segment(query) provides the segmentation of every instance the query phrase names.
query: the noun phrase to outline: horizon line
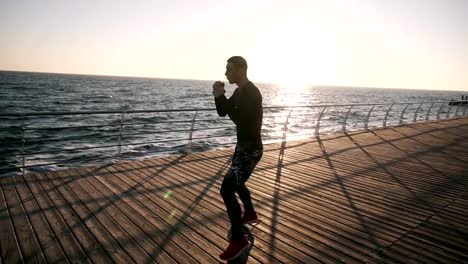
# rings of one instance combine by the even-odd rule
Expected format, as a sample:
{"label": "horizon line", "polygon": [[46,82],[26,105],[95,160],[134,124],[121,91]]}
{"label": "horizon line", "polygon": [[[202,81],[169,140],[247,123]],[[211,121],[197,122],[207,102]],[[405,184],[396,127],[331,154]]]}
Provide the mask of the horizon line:
{"label": "horizon line", "polygon": [[[106,74],[77,73],[63,72],[53,72],[22,70],[6,70],[0,69],[0,72],[10,72],[29,73],[46,74],[69,75],[89,76],[104,77],[112,77],[131,78],[152,79],[175,80],[198,81],[215,81],[217,80],[203,79],[180,78],[145,76],[116,75]],[[464,92],[468,92],[468,87],[467,90],[458,89],[424,88],[418,88],[396,87],[388,87],[380,86],[382,87],[360,86],[347,85],[325,84],[307,84],[308,86],[317,87],[333,87],[352,88],[375,89],[386,89],[409,90],[432,91],[447,91]],[[282,85],[280,82],[260,81],[255,83],[261,84]]]}

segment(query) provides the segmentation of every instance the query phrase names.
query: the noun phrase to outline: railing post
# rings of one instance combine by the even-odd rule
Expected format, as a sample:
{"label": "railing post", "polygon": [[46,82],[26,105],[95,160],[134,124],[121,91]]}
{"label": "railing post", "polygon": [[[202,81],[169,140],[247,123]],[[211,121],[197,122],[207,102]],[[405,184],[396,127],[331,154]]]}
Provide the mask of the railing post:
{"label": "railing post", "polygon": [[393,102],[390,107],[388,109],[384,118],[383,123],[383,128],[386,128],[387,118],[388,120],[388,115],[392,108],[394,104]]}
{"label": "railing post", "polygon": [[452,107],[452,105],[450,105],[448,111],[446,115],[446,118],[449,118],[451,109]]}
{"label": "railing post", "polygon": [[322,110],[319,114],[319,118],[318,118],[315,130],[315,135],[317,136],[319,135],[320,123],[322,117],[324,112],[327,107],[328,106],[324,106]]}
{"label": "railing post", "polygon": [[406,104],[405,108],[403,110],[401,116],[400,114],[399,126],[401,126],[403,122],[403,118],[407,108],[408,108],[409,104]]}
{"label": "railing post", "polygon": [[192,139],[194,126],[198,112],[198,110],[196,110],[193,118],[191,123],[191,127],[189,135],[188,144],[188,153],[190,154],[192,151]]}
{"label": "railing post", "polygon": [[118,153],[120,156],[121,152],[121,145],[123,129],[123,124],[124,116],[125,112],[122,112],[121,114],[120,123],[120,127],[118,143]]}
{"label": "railing post", "polygon": [[439,109],[437,113],[437,120],[441,119],[440,118],[440,114],[443,108],[445,103],[441,103],[441,107]]}
{"label": "railing post", "polygon": [[343,121],[342,132],[344,133],[346,130],[347,120],[350,112],[353,107],[353,105],[351,105],[346,114]]}
{"label": "railing post", "polygon": [[415,123],[417,119],[418,113],[420,109],[423,104],[424,103],[420,103],[420,104],[416,110],[414,115],[413,122],[414,123]]}
{"label": "railing post", "polygon": [[24,147],[25,149],[25,132],[24,121],[24,117],[22,117],[21,124],[21,147],[22,165],[22,176],[24,176],[26,168],[25,167],[26,163],[25,158]]}
{"label": "railing post", "polygon": [[365,121],[364,128],[366,130],[368,130],[368,123],[371,113],[373,110],[375,106],[375,104],[374,104],[369,111]]}
{"label": "railing post", "polygon": [[460,106],[461,108],[462,103],[460,103],[456,109],[455,116],[457,116],[459,111]]}
{"label": "railing post", "polygon": [[428,110],[426,114],[426,121],[429,120],[429,116],[432,109],[435,103],[436,102],[433,102]]}

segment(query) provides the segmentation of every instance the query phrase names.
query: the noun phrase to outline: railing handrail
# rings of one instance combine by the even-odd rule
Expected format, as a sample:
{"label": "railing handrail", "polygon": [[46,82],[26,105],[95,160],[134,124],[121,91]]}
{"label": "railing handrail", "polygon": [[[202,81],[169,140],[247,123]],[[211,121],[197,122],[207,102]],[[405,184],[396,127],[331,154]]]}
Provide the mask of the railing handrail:
{"label": "railing handrail", "polygon": [[[176,109],[160,109],[138,110],[100,110],[78,111],[67,111],[39,112],[3,112],[5,113],[0,112],[0,116],[33,116],[56,115],[69,115],[92,114],[119,114],[123,113],[127,114],[138,113],[156,113],[179,112],[207,111],[213,111],[217,108],[178,108]],[[374,103],[362,103],[340,104],[327,104],[305,105],[265,106],[264,105],[263,109],[279,109],[302,108],[342,107],[355,106],[370,106],[374,105],[376,106],[389,105],[393,104],[394,105],[417,104],[423,103],[428,104],[435,103],[468,102],[468,100],[445,100],[443,101],[426,101],[422,102],[418,101],[414,102]]]}
{"label": "railing handrail", "polygon": [[[52,154],[75,152],[97,149],[107,149],[117,147],[118,156],[122,155],[121,147],[125,147],[186,141],[189,154],[192,149],[192,141],[234,136],[224,132],[218,135],[211,133],[207,135],[192,136],[195,131],[200,131],[218,129],[235,129],[234,123],[229,126],[217,126],[204,121],[213,121],[202,114],[199,120],[196,113],[207,112],[216,113],[216,108],[181,108],[179,109],[121,110],[34,112],[12,113],[0,113],[0,117],[10,117],[6,121],[20,122],[19,126],[0,127],[1,131],[10,133],[19,129],[21,138],[15,139],[14,144],[7,140],[1,142],[11,147],[18,144],[21,165],[5,166],[0,165],[0,172],[5,169],[22,169],[24,174],[26,168],[56,164],[61,163],[52,163],[28,164],[26,156],[43,155],[42,160],[54,160],[46,156]],[[359,129],[359,124],[363,125],[363,130],[368,130],[371,122],[373,127],[387,127],[387,122],[400,121],[393,125],[402,125],[406,115],[412,115],[410,123],[414,123],[418,120],[428,120],[432,117],[439,120],[443,109],[446,108],[445,118],[458,116],[463,105],[462,116],[466,116],[468,100],[446,100],[439,101],[339,104],[294,105],[280,106],[269,106],[263,107],[265,113],[264,117],[271,118],[267,126],[262,128],[270,129],[268,141],[277,140],[275,127],[281,125],[283,133],[282,140],[285,141],[291,124],[298,136],[312,135],[312,130],[316,137],[322,133],[329,133],[337,126],[341,126],[340,131],[344,132]],[[116,115],[111,122],[103,125],[95,123],[69,126],[56,126],[52,123],[47,122],[43,124],[30,126],[28,117],[35,117],[39,120],[50,119],[54,120],[57,116],[78,115],[86,115],[79,120],[101,114],[108,115]],[[157,120],[148,119],[143,122],[139,121],[127,123],[131,118],[128,114],[155,113],[173,113],[175,112],[195,113],[191,119],[184,120],[184,116],[170,115],[169,119]],[[61,134],[57,137],[53,135],[37,137],[35,133],[48,130],[100,128],[105,127],[119,127],[117,129],[90,130],[94,133],[67,137]],[[89,143],[91,138],[107,138],[107,142],[100,141],[98,145],[88,145],[82,142],[72,142],[72,144],[83,144],[73,148],[37,148],[37,144],[46,144],[53,142],[86,139]],[[130,136],[140,136],[150,134],[161,134],[168,132],[188,133],[188,138],[176,136],[152,138],[141,137],[142,141],[124,141]],[[127,130],[145,124],[158,126],[147,128],[142,131],[128,133]],[[167,129],[159,124],[173,125],[182,122],[189,124],[191,128],[173,127]],[[303,121],[298,134],[297,130],[297,116]],[[236,143],[234,141],[230,143],[216,142],[217,146]],[[304,111],[304,109],[319,109],[316,111]],[[330,115],[324,113],[330,109],[335,109],[330,111]],[[437,115],[431,115],[433,108]],[[69,122],[69,116],[62,122]],[[304,129],[304,119],[308,122]],[[163,152],[168,150],[157,150],[154,152]],[[442,104],[441,106],[436,108],[435,104]],[[354,126],[348,130],[348,124]],[[196,123],[204,125],[196,127]],[[115,144],[109,143],[110,138]],[[268,111],[279,109],[282,111]],[[224,122],[228,118],[220,119]],[[335,108],[344,108],[342,111]],[[71,133],[80,133],[73,130]],[[352,118],[354,122],[348,123]],[[58,146],[64,146],[61,142]],[[450,105],[445,108],[444,104]],[[421,107],[426,105],[431,107]],[[294,110],[298,114],[293,114]],[[371,113],[373,117],[370,121]]]}

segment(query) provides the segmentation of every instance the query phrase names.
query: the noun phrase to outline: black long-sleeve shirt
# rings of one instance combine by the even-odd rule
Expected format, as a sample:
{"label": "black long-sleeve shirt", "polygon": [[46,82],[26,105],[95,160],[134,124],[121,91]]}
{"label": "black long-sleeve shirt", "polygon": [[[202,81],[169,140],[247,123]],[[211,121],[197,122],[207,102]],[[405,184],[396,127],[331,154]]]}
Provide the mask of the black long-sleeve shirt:
{"label": "black long-sleeve shirt", "polygon": [[235,123],[237,130],[237,144],[250,147],[254,149],[261,150],[263,149],[261,134],[261,130],[263,114],[262,103],[262,98],[260,90],[250,81],[241,88],[236,88],[232,96],[228,100],[224,94],[214,99],[219,116],[224,116],[228,115],[231,120]]}

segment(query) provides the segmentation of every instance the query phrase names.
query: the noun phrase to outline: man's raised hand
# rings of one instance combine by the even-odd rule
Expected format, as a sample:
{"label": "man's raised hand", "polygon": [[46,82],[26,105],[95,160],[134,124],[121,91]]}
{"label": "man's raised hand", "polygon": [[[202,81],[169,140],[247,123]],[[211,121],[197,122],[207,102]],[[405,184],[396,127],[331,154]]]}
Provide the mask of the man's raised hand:
{"label": "man's raised hand", "polygon": [[216,81],[213,85],[213,91],[212,93],[216,98],[225,94],[224,83],[220,81]]}

